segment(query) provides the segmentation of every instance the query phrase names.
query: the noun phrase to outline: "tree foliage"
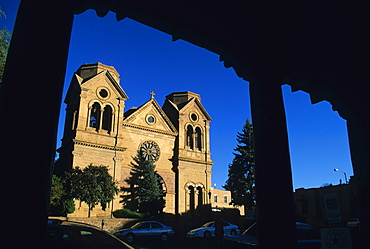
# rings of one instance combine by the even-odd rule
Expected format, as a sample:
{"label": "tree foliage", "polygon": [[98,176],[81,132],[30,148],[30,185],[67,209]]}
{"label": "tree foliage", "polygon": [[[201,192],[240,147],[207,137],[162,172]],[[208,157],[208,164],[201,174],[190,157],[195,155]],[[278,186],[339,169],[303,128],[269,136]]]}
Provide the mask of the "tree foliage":
{"label": "tree foliage", "polygon": [[75,209],[73,198],[66,192],[65,180],[62,178],[55,175],[53,175],[52,178],[51,188],[50,199],[50,214],[53,215],[61,215],[63,216],[69,213],[73,213]]}
{"label": "tree foliage", "polygon": [[124,187],[120,189],[126,193],[122,196],[123,200],[121,201],[125,203],[126,208],[135,211],[139,210],[141,212],[157,213],[161,211],[164,206],[164,201],[165,191],[164,191],[161,183],[161,179],[155,170],[155,166],[153,160],[146,160],[144,156],[138,151],[137,156],[133,158],[133,162],[131,162],[131,168],[130,175],[132,175],[125,180],[129,187]]}
{"label": "tree foliage", "polygon": [[238,143],[234,151],[234,158],[231,164],[229,164],[228,174],[228,178],[225,185],[223,187],[227,190],[231,191],[231,203],[237,206],[244,205],[246,209],[252,209],[255,204],[255,175],[254,152],[253,125],[247,119],[245,124],[241,132],[238,132],[236,139]]}
{"label": "tree foliage", "polygon": [[50,197],[50,205],[55,206],[59,205],[60,204],[63,197],[64,196],[66,195],[64,187],[62,178],[59,177],[55,175],[53,175],[52,178],[51,190]]}
{"label": "tree foliage", "polygon": [[66,174],[67,192],[75,199],[86,203],[89,207],[88,217],[90,217],[90,211],[97,205],[100,203],[104,211],[109,202],[113,200],[115,195],[117,194],[119,190],[117,186],[118,184],[114,182],[112,176],[109,174],[108,167],[104,166],[93,166],[91,163],[89,166],[83,169],[76,167]]}
{"label": "tree foliage", "polygon": [[[0,84],[2,83],[6,60],[7,55],[11,37],[11,33],[9,32],[5,26],[0,31]],[[6,18],[6,16],[2,9],[0,7],[0,18]]]}

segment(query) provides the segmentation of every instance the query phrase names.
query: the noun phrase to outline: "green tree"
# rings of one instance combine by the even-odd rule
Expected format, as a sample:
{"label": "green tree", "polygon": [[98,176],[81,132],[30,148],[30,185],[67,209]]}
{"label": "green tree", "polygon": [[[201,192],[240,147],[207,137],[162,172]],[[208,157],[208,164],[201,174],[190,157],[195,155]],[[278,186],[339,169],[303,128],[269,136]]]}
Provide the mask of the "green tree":
{"label": "green tree", "polygon": [[155,166],[153,160],[146,160],[144,156],[139,152],[138,152],[137,156],[133,158],[133,162],[131,162],[132,169],[130,172],[130,177],[125,180],[129,187],[123,187],[121,190],[127,193],[122,197],[126,207],[131,210],[135,211],[139,210],[141,212],[148,212],[152,214],[157,213],[163,210],[164,204],[164,200],[165,192],[162,187],[161,181],[159,176],[155,170]]}
{"label": "green tree", "polygon": [[66,178],[67,192],[75,199],[85,203],[89,206],[88,213],[88,217],[90,217],[90,212],[94,207],[100,203],[104,211],[108,202],[113,200],[118,191],[117,183],[113,181],[112,177],[108,171],[108,167],[104,166],[93,166],[91,163],[87,168],[81,169],[78,167],[74,168],[66,174]]}
{"label": "green tree", "polygon": [[62,178],[55,175],[53,175],[52,178],[51,188],[50,199],[50,214],[53,215],[60,215],[64,216],[69,213],[73,213],[75,209],[73,198],[66,192],[65,181],[66,180]]}
{"label": "green tree", "polygon": [[238,143],[236,148],[234,150],[234,158],[231,164],[229,164],[228,174],[228,178],[225,185],[223,187],[227,190],[231,191],[231,203],[236,206],[244,205],[245,210],[252,209],[255,205],[255,175],[254,152],[253,125],[247,119],[245,124],[241,132],[238,132],[236,139]]}
{"label": "green tree", "polygon": [[[6,60],[7,55],[10,42],[11,34],[7,29],[5,26],[4,26],[2,30],[0,30],[0,84],[2,83]],[[6,18],[6,16],[2,9],[0,7],[0,18]]]}
{"label": "green tree", "polygon": [[52,175],[52,180],[50,198],[50,204],[51,206],[55,206],[60,205],[63,198],[66,194],[65,191],[62,178],[59,177],[55,175]]}

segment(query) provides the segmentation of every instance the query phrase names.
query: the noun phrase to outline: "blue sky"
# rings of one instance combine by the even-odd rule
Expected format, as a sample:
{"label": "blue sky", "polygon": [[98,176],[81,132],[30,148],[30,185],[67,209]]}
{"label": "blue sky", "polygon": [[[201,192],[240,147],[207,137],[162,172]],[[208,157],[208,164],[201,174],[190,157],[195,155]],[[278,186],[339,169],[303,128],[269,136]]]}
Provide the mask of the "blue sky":
{"label": "blue sky", "polygon": [[[136,22],[127,18],[118,22],[115,19],[115,14],[110,12],[105,18],[98,17],[92,9],[75,17],[68,60],[64,91],[64,95],[72,76],[81,64],[98,62],[115,67],[121,76],[121,85],[129,97],[126,103],[126,110],[134,106],[139,106],[149,99],[151,90],[155,92],[158,103],[162,105],[166,95],[176,91],[190,91],[200,94],[204,106],[212,118],[211,127],[211,145],[212,159],[215,163],[213,167],[212,181],[219,189],[226,182],[229,163],[233,160],[232,152],[236,145],[236,134],[241,130],[246,118],[251,119],[248,88],[248,82],[238,78],[232,68],[226,69],[219,60],[219,56],[204,49],[181,40],[172,43],[171,36]],[[347,173],[348,177],[353,174],[349,151],[346,123],[337,113],[332,111],[330,103],[325,101],[312,105],[307,93],[300,91],[292,93],[290,87],[285,85],[283,91],[287,120],[292,167],[294,188],[306,187],[319,187],[326,183],[338,184],[340,179],[344,179],[342,172],[334,172],[333,168],[338,168]],[[1,2],[0,6],[7,15],[7,19],[0,19],[0,29],[5,25],[8,29],[12,30],[19,0],[6,0]],[[65,105],[61,109],[60,127],[58,134],[58,147],[62,136]],[[277,168],[280,163],[276,162]]]}

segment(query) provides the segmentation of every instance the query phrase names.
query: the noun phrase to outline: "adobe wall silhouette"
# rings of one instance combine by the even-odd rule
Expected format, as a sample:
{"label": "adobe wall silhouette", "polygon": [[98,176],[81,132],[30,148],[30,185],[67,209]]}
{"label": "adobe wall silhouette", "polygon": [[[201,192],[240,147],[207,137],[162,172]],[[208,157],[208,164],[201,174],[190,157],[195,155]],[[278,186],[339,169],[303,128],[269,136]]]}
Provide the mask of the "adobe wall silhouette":
{"label": "adobe wall silhouette", "polygon": [[[366,197],[370,191],[370,130],[370,95],[368,90],[369,74],[369,19],[364,1],[329,4],[321,1],[298,2],[292,1],[253,1],[231,0],[227,2],[204,1],[91,0],[72,1],[22,0],[13,34],[0,96],[0,147],[3,176],[16,176],[16,184],[10,184],[3,178],[1,189],[7,215],[4,221],[9,227],[2,234],[8,242],[14,242],[14,248],[22,248],[24,243],[31,247],[43,239],[42,232],[45,228],[50,170],[54,157],[55,139],[73,15],[94,8],[99,16],[103,16],[110,10],[116,12],[118,19],[128,17],[172,35],[174,40],[182,39],[219,54],[226,67],[232,67],[241,78],[250,81],[252,116],[255,129],[258,209],[257,219],[260,224],[261,248],[268,248],[277,244],[291,248],[294,244],[294,238],[282,234],[294,234],[294,220],[290,163],[284,110],[280,86],[287,83],[295,90],[303,90],[309,93],[313,103],[327,99],[347,122],[352,159],[360,203],[362,238],[365,246],[365,235],[370,234],[370,199]],[[22,215],[27,206],[28,222],[34,229],[27,234],[21,233]],[[24,235],[23,240],[17,239],[19,234]],[[274,126],[267,125],[273,121]]]}

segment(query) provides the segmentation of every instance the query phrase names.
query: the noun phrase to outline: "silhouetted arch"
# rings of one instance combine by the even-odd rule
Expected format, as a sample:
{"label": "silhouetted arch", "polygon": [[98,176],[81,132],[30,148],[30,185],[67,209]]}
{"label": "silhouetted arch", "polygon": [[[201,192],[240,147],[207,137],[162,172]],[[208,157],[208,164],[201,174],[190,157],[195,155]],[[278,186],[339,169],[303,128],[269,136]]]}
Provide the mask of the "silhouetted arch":
{"label": "silhouetted arch", "polygon": [[201,186],[199,186],[195,189],[197,189],[198,195],[198,203],[197,207],[198,209],[202,207],[204,203],[203,204],[204,198],[203,194],[204,195],[203,187]]}
{"label": "silhouetted arch", "polygon": [[190,186],[188,187],[189,191],[189,210],[191,211],[195,209],[195,190],[194,186]]}
{"label": "silhouetted arch", "polygon": [[202,132],[200,128],[198,126],[195,130],[195,144],[196,150],[197,148],[200,152],[202,149]]}
{"label": "silhouetted arch", "polygon": [[160,186],[164,193],[165,196],[167,193],[167,187],[165,182],[161,175],[160,176],[157,172],[156,174],[157,178],[158,178],[158,182]]}
{"label": "silhouetted arch", "polygon": [[194,134],[193,127],[190,125],[187,126],[186,137],[186,146],[191,149],[194,149],[194,145],[193,132]]}
{"label": "silhouetted arch", "polygon": [[90,110],[89,121],[89,127],[95,128],[97,132],[99,130],[100,126],[101,111],[101,107],[99,103],[95,102],[92,106]]}
{"label": "silhouetted arch", "polygon": [[102,128],[103,130],[107,130],[108,134],[110,134],[112,130],[112,129],[113,111],[111,106],[107,105],[104,108],[102,116]]}

